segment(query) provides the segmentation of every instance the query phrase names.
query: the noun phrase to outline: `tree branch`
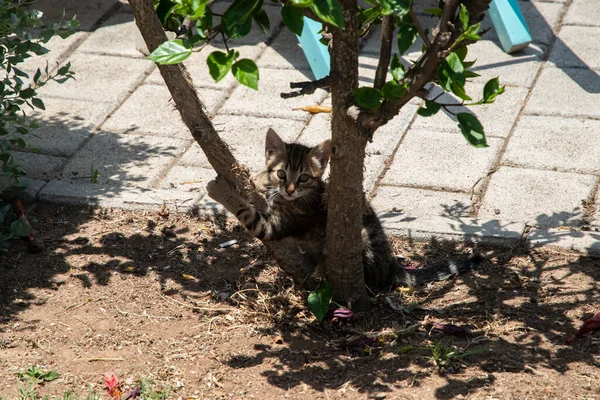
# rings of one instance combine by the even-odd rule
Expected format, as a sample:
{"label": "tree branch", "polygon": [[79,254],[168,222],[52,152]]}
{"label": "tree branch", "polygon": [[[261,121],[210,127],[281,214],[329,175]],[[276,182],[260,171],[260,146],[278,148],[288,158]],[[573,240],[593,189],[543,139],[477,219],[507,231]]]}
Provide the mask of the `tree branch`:
{"label": "tree branch", "polygon": [[393,20],[393,16],[384,16],[382,19],[382,27],[380,49],[380,58],[378,63],[373,88],[380,89],[384,86],[390,62],[392,49],[392,40],[394,28]]}
{"label": "tree branch", "polygon": [[430,47],[431,46],[431,42],[429,38],[422,27],[412,7],[411,6],[409,13],[414,25],[418,32],[426,47]]}
{"label": "tree branch", "polygon": [[340,77],[333,73],[331,74],[323,78],[313,81],[294,82],[290,82],[290,88],[295,89],[302,89],[298,91],[285,93],[281,93],[280,96],[285,99],[306,95],[313,94],[317,88],[328,88],[337,83]]}
{"label": "tree branch", "polygon": [[[457,10],[461,0],[447,0],[444,6],[443,13],[437,25],[433,31],[434,38],[432,43],[415,63],[408,69],[401,83],[408,83],[406,96],[396,102],[384,101],[379,109],[364,109],[356,105],[348,107],[347,114],[368,131],[372,133],[379,127],[385,124],[399,113],[400,109],[419,93],[427,83],[433,80],[440,63],[448,54],[448,50],[461,33],[456,27],[460,27],[460,21],[457,21]],[[469,4],[470,18],[474,20],[479,20],[482,12],[486,10],[492,0],[470,0]],[[475,12],[481,13],[476,15]]]}

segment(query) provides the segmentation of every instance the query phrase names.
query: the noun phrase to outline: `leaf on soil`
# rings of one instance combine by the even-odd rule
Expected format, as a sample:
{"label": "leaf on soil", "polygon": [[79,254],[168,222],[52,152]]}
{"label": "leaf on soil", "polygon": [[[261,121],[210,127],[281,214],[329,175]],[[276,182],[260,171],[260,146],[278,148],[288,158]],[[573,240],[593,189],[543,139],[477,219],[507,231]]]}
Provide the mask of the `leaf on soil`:
{"label": "leaf on soil", "polygon": [[328,106],[312,105],[308,105],[310,106],[305,106],[297,108],[294,108],[291,110],[296,111],[300,110],[309,112],[313,114],[320,113],[330,113],[332,112],[332,108]]}
{"label": "leaf on soil", "polygon": [[471,330],[466,327],[454,325],[453,324],[435,323],[430,330],[438,332],[449,335],[460,337],[466,337],[471,334]]}
{"label": "leaf on soil", "polygon": [[104,374],[103,378],[106,390],[107,390],[108,394],[111,398],[115,398],[120,399],[122,394],[120,388],[120,384],[119,380],[115,374],[111,372],[108,372]]}
{"label": "leaf on soil", "polygon": [[600,328],[600,312],[597,312],[595,315],[585,320],[583,324],[579,330],[575,334],[568,337],[566,343],[567,344],[571,344],[576,338],[581,337],[599,328]]}

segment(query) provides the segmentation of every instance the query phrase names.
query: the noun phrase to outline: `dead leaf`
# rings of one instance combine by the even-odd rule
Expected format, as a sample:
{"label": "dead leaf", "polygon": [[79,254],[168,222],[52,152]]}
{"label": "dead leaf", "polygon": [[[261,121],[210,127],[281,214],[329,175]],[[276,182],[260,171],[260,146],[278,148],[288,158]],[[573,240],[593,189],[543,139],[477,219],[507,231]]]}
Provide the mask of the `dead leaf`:
{"label": "dead leaf", "polygon": [[313,105],[308,105],[310,106],[305,106],[297,108],[291,109],[295,111],[300,110],[309,112],[313,114],[320,113],[331,113],[332,111],[331,107],[327,106]]}
{"label": "dead leaf", "polygon": [[573,335],[572,335],[567,338],[566,344],[571,344],[574,339],[578,337],[581,337],[599,328],[600,328],[600,312],[597,312],[595,315],[585,320],[581,328]]}

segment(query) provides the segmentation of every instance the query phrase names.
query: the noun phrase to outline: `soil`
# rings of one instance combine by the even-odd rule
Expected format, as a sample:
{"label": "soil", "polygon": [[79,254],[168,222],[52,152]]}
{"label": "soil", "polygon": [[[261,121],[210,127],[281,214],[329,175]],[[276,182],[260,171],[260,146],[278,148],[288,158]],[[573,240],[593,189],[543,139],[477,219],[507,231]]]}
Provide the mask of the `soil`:
{"label": "soil", "polygon": [[[177,213],[173,210],[137,211],[94,209],[40,204],[28,213],[46,250],[31,254],[25,241],[13,241],[9,252],[0,256],[0,398],[18,399],[19,373],[33,365],[60,373],[60,378],[37,387],[38,394],[61,397],[69,389],[85,397],[90,384],[104,398],[102,375],[109,371],[123,380],[151,379],[157,387],[170,388],[168,398],[191,399],[336,399],[452,399],[600,399],[600,333],[594,332],[566,344],[567,338],[578,330],[583,320],[599,310],[600,259],[552,248],[476,248],[486,259],[479,268],[456,279],[410,290],[400,289],[374,297],[371,313],[353,319],[329,318],[319,323],[306,308],[306,294],[281,273],[261,245],[230,221]],[[434,242],[422,243],[393,239],[395,250],[414,268],[472,252],[468,246]],[[235,239],[238,243],[221,249],[220,244]]]}

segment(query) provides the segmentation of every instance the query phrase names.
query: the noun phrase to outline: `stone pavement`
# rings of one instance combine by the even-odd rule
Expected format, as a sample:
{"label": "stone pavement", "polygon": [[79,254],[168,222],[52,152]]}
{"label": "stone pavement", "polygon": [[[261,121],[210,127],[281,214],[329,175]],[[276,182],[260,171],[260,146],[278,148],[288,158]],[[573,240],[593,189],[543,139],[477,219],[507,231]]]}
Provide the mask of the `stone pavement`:
{"label": "stone pavement", "polygon": [[[488,79],[499,76],[507,91],[494,104],[472,108],[486,128],[490,148],[478,149],[468,146],[452,117],[441,112],[432,118],[417,117],[418,101],[411,102],[393,121],[378,131],[367,152],[365,188],[389,231],[397,235],[519,242],[524,236],[534,245],[553,244],[589,251],[600,250],[598,182],[600,175],[600,10],[596,0],[536,0],[519,2],[535,42],[520,54],[504,54],[492,29],[482,41],[471,47],[468,59],[479,59],[474,70],[481,75],[466,90],[476,96]],[[42,122],[33,143],[42,153],[20,153],[16,156],[29,170],[31,193],[41,200],[123,207],[152,207],[166,203],[184,209],[204,199],[206,184],[215,174],[180,119],[157,68],[135,49],[133,17],[125,0],[41,0],[36,7],[45,11],[49,20],[58,16],[65,6],[69,16],[75,11],[82,22],[81,31],[66,40],[52,39],[49,63],[71,61],[78,80],[46,86],[39,91],[48,109],[33,116]],[[254,31],[236,46],[242,57],[254,59],[260,68],[260,92],[241,86],[230,76],[216,84],[209,76],[205,61],[207,54],[223,45],[218,42],[186,62],[213,122],[240,161],[257,171],[262,167],[264,135],[271,126],[286,139],[315,144],[330,135],[329,114],[311,115],[293,108],[330,102],[327,92],[319,90],[312,95],[282,101],[279,95],[290,81],[312,80],[312,74],[295,37],[282,27],[279,6],[266,6],[273,30],[270,36]],[[363,43],[361,61],[361,84],[372,83],[378,56],[378,37],[374,34]],[[27,63],[29,73],[45,62],[39,59]],[[98,183],[91,183],[91,169],[99,170]]]}

